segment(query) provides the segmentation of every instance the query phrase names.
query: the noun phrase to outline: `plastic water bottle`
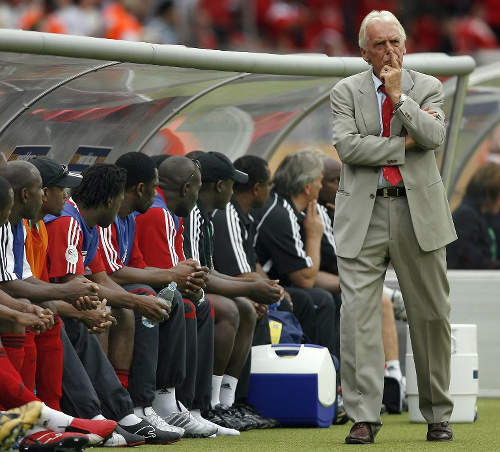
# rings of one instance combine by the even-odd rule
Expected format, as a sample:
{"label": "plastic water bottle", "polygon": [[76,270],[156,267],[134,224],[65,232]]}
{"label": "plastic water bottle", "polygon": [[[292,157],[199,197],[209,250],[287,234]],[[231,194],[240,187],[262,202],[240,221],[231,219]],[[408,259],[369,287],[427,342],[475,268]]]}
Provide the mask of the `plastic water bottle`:
{"label": "plastic water bottle", "polygon": [[[177,286],[176,282],[172,281],[169,285],[161,290],[156,296],[166,301],[171,303],[173,302],[174,296]],[[150,328],[154,327],[157,323],[152,321],[147,318],[143,316],[142,319],[142,323],[145,327]]]}

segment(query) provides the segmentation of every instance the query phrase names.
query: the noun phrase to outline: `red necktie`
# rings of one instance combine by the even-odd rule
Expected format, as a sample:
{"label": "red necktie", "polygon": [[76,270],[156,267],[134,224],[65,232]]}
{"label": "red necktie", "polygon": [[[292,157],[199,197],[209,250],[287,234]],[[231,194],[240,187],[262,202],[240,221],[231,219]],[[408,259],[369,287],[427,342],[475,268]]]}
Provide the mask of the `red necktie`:
{"label": "red necktie", "polygon": [[[390,124],[391,120],[394,115],[393,108],[394,108],[394,104],[391,99],[388,95],[383,84],[379,89],[386,95],[385,99],[382,105],[382,120],[383,128],[382,137],[390,137]],[[394,186],[398,184],[402,179],[402,177],[398,167],[396,166],[383,166],[383,176],[390,184]]]}

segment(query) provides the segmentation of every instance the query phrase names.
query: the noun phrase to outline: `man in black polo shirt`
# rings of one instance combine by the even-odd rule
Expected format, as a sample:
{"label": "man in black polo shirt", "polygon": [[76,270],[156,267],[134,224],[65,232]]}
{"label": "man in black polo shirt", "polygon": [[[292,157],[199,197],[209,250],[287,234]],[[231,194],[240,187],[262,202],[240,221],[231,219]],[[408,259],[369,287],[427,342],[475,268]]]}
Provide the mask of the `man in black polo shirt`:
{"label": "man in black polo shirt", "polygon": [[[269,199],[271,184],[271,175],[266,161],[256,156],[248,155],[238,159],[234,163],[235,168],[248,174],[250,180],[245,184],[235,183],[233,188],[235,192],[231,201],[224,209],[215,211],[212,219],[215,231],[214,265],[217,270],[231,276],[264,278],[268,280],[268,275],[262,270],[262,266],[258,263],[255,248],[256,223],[252,215],[252,211],[263,207]],[[308,331],[316,331],[316,317],[311,296],[305,290],[292,287],[286,287],[287,292],[279,307],[280,310],[292,310],[301,318],[301,323],[308,326]],[[254,336],[254,346],[270,342],[262,342],[263,338]],[[264,324],[268,320],[266,315],[262,315],[261,320],[257,325],[259,329],[259,323]],[[265,306],[256,304],[256,309],[261,312],[266,311]]]}
{"label": "man in black polo shirt", "polygon": [[[241,417],[228,408],[233,404],[238,380],[251,348],[256,319],[255,308],[249,299],[264,304],[273,304],[282,297],[282,289],[276,283],[254,278],[236,278],[217,272],[214,268],[213,261],[214,237],[211,216],[215,209],[224,209],[232,197],[234,182],[247,183],[248,175],[235,169],[230,160],[223,154],[217,152],[197,153],[196,157],[201,165],[202,184],[197,205],[184,220],[184,250],[186,258],[194,258],[203,266],[207,266],[210,270],[207,282],[207,290],[214,305],[215,315],[215,342],[214,372],[212,383],[212,413],[204,413],[204,417],[224,426],[240,429],[244,429],[245,425],[237,425],[237,418]],[[223,384],[225,388],[222,401],[220,389]],[[230,419],[224,424],[224,419]]]}
{"label": "man in black polo shirt", "polygon": [[215,211],[212,219],[215,231],[214,264],[216,269],[221,272],[233,276],[248,275],[256,272],[257,259],[253,244],[255,233],[255,224],[251,213],[252,209],[262,207],[269,198],[271,183],[271,175],[266,161],[256,156],[248,155],[238,159],[234,163],[235,168],[248,174],[248,183],[235,183],[233,187],[234,193],[230,203],[223,209]]}
{"label": "man in black polo shirt", "polygon": [[[318,210],[316,202],[321,185],[323,164],[321,157],[310,151],[302,151],[286,158],[275,173],[274,180],[275,186],[270,198],[263,208],[256,210],[254,218],[257,224],[256,249],[259,261],[270,278],[279,279],[291,294],[294,301],[294,312],[311,342],[327,347],[332,354],[339,356],[339,331],[335,328],[339,315],[336,303],[331,293],[317,286],[320,271],[321,249],[324,228]],[[296,290],[309,296],[309,306],[314,310],[314,322],[305,324],[299,304],[294,298]],[[328,281],[329,287],[335,287],[336,278],[325,273],[321,278]]]}
{"label": "man in black polo shirt", "polygon": [[[236,169],[248,174],[248,181],[244,183],[235,183],[233,187],[234,194],[231,200],[224,209],[216,210],[212,218],[215,236],[214,255],[214,265],[216,270],[227,275],[238,277],[247,277],[268,279],[257,262],[256,254],[254,249],[255,223],[250,211],[255,208],[261,208],[269,198],[271,183],[271,175],[266,161],[256,156],[248,155],[238,159],[233,163]],[[246,403],[250,371],[250,355],[238,383],[235,408],[245,417],[250,417],[257,422],[257,428],[264,428],[276,426],[275,421],[263,417],[251,406]],[[258,318],[252,345],[271,344],[271,339],[266,305],[254,303]],[[221,386],[221,399],[223,399],[226,388]]]}

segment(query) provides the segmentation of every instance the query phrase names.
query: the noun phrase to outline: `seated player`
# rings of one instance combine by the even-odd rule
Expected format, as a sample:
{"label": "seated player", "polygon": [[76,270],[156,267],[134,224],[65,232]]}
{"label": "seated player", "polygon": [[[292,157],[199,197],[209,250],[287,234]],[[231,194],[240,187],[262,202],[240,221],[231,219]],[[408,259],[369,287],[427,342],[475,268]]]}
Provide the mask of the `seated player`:
{"label": "seated player", "polygon": [[[212,380],[212,409],[205,413],[217,423],[224,421],[225,425],[241,429],[246,428],[239,419],[240,415],[230,407],[234,401],[238,380],[245,364],[251,347],[257,318],[254,306],[251,300],[264,304],[273,304],[283,296],[283,288],[274,281],[265,280],[261,278],[237,278],[217,272],[213,265],[213,226],[211,222],[211,216],[216,209],[224,209],[233,194],[232,188],[235,181],[245,183],[248,179],[247,175],[235,169],[232,163],[224,154],[217,152],[206,152],[197,156],[201,166],[202,183],[197,204],[184,221],[184,250],[187,256],[199,259],[201,264],[210,267],[207,289],[214,304],[215,316],[215,350],[214,373]],[[220,391],[224,374],[226,378],[224,383],[228,405],[220,403]]]}
{"label": "seated player", "polygon": [[[134,325],[133,311],[155,322],[160,322],[167,318],[171,307],[165,301],[155,297],[135,294],[126,291],[107,276],[98,252],[99,234],[96,226],[108,227],[116,216],[123,199],[126,175],[124,171],[114,165],[98,164],[84,170],[81,184],[72,191],[73,200],[66,201],[62,214],[58,216],[46,216],[45,219],[49,240],[47,263],[48,276],[53,281],[63,281],[88,277],[98,284],[98,295],[106,299],[111,306],[122,309],[113,311],[118,321],[118,339],[110,350],[110,360],[125,388],[128,384],[128,374],[133,353]],[[132,413],[119,420],[120,427],[130,433],[145,436],[147,444],[166,444],[176,441],[181,437],[180,433],[158,427]],[[65,319],[65,329],[75,348],[80,347],[81,323]],[[125,397],[122,403],[128,406],[129,398]],[[117,338],[110,333],[110,342]],[[109,330],[114,333],[115,326]]]}
{"label": "seated player", "polygon": [[[182,219],[177,216],[187,215],[196,203],[201,183],[201,177],[199,169],[194,162],[185,157],[175,156],[160,164],[159,171],[159,186],[152,208],[136,218],[138,243],[147,265],[159,268],[171,268],[186,260],[183,252]],[[220,426],[208,421],[201,415],[201,411],[209,408],[211,393],[211,379],[213,364],[213,311],[211,303],[204,295],[203,289],[189,295],[191,300],[184,298],[184,304],[188,350],[187,354],[189,358],[183,383],[174,387],[168,385],[168,381],[159,379],[159,386],[153,406],[167,421],[176,423],[183,420],[184,406],[188,408],[193,418],[201,424],[216,428],[216,435],[239,435],[238,431]],[[159,366],[168,368],[168,362]],[[166,349],[165,345],[160,344],[160,347]]]}
{"label": "seated player", "polygon": [[[205,287],[206,270],[193,260],[179,260],[176,265],[169,268],[147,267],[138,244],[135,216],[139,213],[146,213],[154,201],[158,186],[158,172],[151,158],[142,153],[132,152],[122,155],[115,164],[127,171],[125,197],[114,223],[107,228],[99,228],[102,258],[109,276],[127,290],[136,293],[152,293],[174,281],[186,297],[193,299],[197,306],[187,299],[175,303],[168,320],[160,325],[159,329],[145,327],[140,316],[136,316],[136,332],[131,383],[131,393],[136,406],[135,410],[138,415],[149,419],[146,413],[151,411],[156,388],[158,388],[158,398],[168,398],[175,405],[175,391],[177,386],[179,400],[192,411],[194,403],[186,393],[193,394],[196,381],[197,356],[197,330],[208,332],[206,337],[202,337],[203,350],[200,356],[205,362],[200,361],[209,373],[212,366],[212,346],[210,339],[213,335],[213,321],[210,315],[210,303],[199,303],[195,294]],[[185,411],[167,420],[183,428],[184,436],[195,437],[210,436],[217,432],[217,427],[203,422]],[[161,253],[162,240],[157,241],[148,236],[149,243],[167,262],[169,249]],[[167,391],[168,396],[164,396],[162,390]]]}

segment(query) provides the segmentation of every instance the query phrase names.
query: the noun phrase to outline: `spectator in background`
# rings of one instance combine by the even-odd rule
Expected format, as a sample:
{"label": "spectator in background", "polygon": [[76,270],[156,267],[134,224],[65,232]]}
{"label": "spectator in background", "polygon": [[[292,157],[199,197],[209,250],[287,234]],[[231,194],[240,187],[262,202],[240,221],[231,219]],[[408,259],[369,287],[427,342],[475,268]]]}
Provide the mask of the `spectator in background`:
{"label": "spectator in background", "polygon": [[142,31],[142,25],[137,16],[134,12],[138,3],[136,0],[129,0],[121,2],[118,1],[107,4],[102,11],[102,16],[104,23],[104,38],[113,39],[135,41],[139,41]]}
{"label": "spectator in background", "polygon": [[149,20],[146,24],[143,30],[143,35],[142,39],[147,42],[162,44],[177,44],[179,40],[176,29],[177,23],[176,12],[173,0],[162,0],[158,5],[154,15]]}
{"label": "spectator in background", "polygon": [[488,24],[485,19],[485,10],[480,2],[476,2],[472,6],[469,13],[464,16],[453,21],[453,25],[450,30],[454,51],[459,54],[467,54],[486,49],[493,49],[497,47],[498,43],[495,34]]}
{"label": "spectator in background", "polygon": [[453,214],[453,218],[459,239],[447,246],[447,255],[448,269],[485,269],[500,268],[500,261],[497,251],[497,242],[500,238],[496,236],[494,228],[490,226],[487,215],[496,216],[500,213],[500,165],[493,162],[487,162],[476,171],[467,186],[464,198]]}

